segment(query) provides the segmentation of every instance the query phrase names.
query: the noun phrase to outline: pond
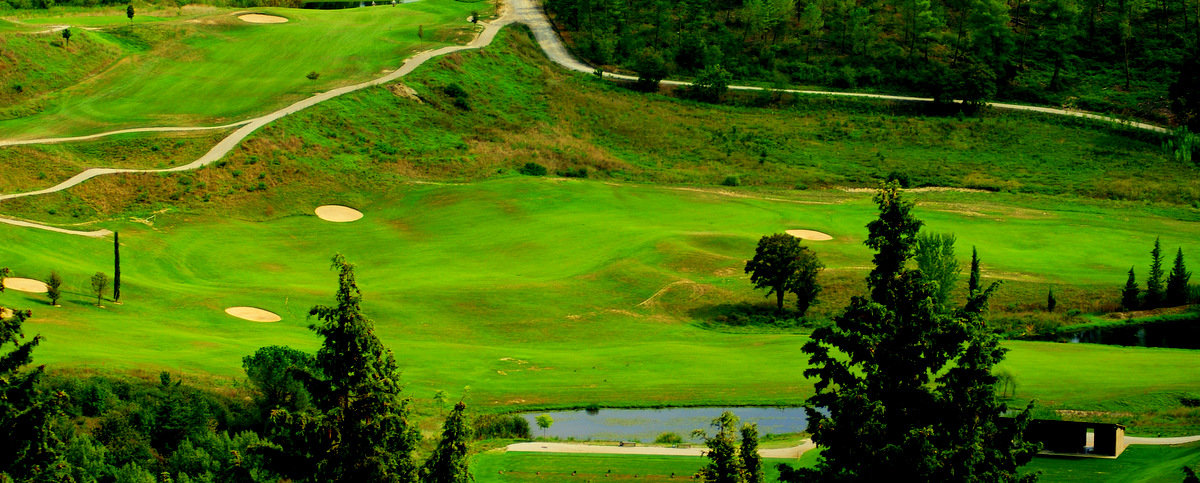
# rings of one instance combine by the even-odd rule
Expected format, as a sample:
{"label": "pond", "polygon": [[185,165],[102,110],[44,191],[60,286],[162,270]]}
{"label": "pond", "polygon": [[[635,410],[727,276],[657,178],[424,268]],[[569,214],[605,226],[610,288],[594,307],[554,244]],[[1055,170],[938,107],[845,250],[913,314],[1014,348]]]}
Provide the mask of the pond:
{"label": "pond", "polygon": [[1200,318],[1187,320],[1176,320],[1111,327],[1092,328],[1066,334],[1067,340],[1073,343],[1093,343],[1111,345],[1191,349],[1200,349]]}
{"label": "pond", "polygon": [[732,412],[741,419],[739,425],[746,423],[757,423],[760,436],[767,434],[796,433],[807,430],[807,418],[804,408],[724,407],[696,407],[690,408],[636,409],[601,409],[596,411],[580,410],[520,413],[530,424],[531,432],[536,436],[542,436],[542,430],[536,425],[536,417],[546,413],[553,418],[553,424],[545,432],[545,436],[563,439],[653,442],[657,436],[665,432],[674,432],[688,442],[700,442],[690,434],[693,430],[702,429],[709,433],[714,433],[710,423],[724,411]]}

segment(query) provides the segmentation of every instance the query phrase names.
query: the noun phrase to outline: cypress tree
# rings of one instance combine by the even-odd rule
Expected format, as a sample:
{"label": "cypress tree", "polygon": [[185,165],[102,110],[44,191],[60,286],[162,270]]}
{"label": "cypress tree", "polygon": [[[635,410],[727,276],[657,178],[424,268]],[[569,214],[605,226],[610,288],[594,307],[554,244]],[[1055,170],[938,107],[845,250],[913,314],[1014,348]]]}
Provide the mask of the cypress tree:
{"label": "cypress tree", "polygon": [[1160,240],[1156,237],[1154,247],[1151,252],[1152,258],[1152,263],[1147,283],[1147,288],[1144,303],[1145,308],[1151,309],[1160,307],[1164,301],[1163,282],[1163,273],[1162,266],[1163,258],[1161,253]]}
{"label": "cypress tree", "polygon": [[968,292],[969,296],[973,296],[980,288],[981,281],[980,272],[980,261],[977,254],[976,248],[973,245],[972,250],[972,255],[968,285]]}
{"label": "cypress tree", "polygon": [[465,421],[465,404],[460,401],[456,405],[445,421],[442,437],[434,451],[421,469],[420,480],[424,483],[464,483],[475,481],[468,468],[468,443],[471,437],[470,430]]}
{"label": "cypress tree", "polygon": [[1184,305],[1189,303],[1190,293],[1189,284],[1191,273],[1186,270],[1182,251],[1179,247],[1173,268],[1168,278],[1166,293],[1168,304],[1172,306]]}
{"label": "cypress tree", "polygon": [[119,302],[120,296],[120,283],[121,279],[120,260],[120,256],[119,233],[114,232],[114,269],[113,292],[113,298],[114,302]]}
{"label": "cypress tree", "polygon": [[1122,291],[1122,300],[1121,304],[1124,310],[1128,311],[1137,309],[1139,305],[1139,294],[1140,290],[1136,281],[1134,268],[1132,266],[1129,271],[1127,281]]}

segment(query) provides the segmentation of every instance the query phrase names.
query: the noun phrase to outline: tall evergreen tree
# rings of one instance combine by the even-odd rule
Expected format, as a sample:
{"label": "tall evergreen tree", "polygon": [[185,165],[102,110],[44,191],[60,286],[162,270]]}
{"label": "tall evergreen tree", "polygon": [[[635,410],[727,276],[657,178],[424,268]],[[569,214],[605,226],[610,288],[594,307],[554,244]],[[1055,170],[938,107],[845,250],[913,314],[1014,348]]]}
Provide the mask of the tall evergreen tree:
{"label": "tall evergreen tree", "polygon": [[706,455],[710,462],[697,473],[703,481],[710,483],[742,483],[743,471],[742,462],[738,455],[738,447],[736,441],[738,419],[732,412],[726,411],[712,421],[712,425],[717,431],[711,438],[701,430],[695,430],[694,435],[702,438],[709,449]]}
{"label": "tall evergreen tree", "polygon": [[764,479],[764,475],[762,465],[762,459],[758,452],[758,432],[757,425],[752,423],[747,423],[742,426],[741,431],[741,441],[739,450],[739,454],[741,462],[742,478],[744,483],[763,483]]}
{"label": "tall evergreen tree", "polygon": [[1161,306],[1164,301],[1163,280],[1163,271],[1162,266],[1163,258],[1160,245],[1160,240],[1157,236],[1151,253],[1152,257],[1152,262],[1147,283],[1147,287],[1144,300],[1144,306],[1149,309],[1157,308]]}
{"label": "tall evergreen tree", "polygon": [[897,185],[885,186],[875,197],[880,217],[869,224],[867,245],[877,250],[875,268],[868,277],[871,298],[856,296],[832,327],[817,328],[803,350],[810,355],[810,366],[803,375],[816,379],[816,394],[808,399],[809,408],[826,407],[828,416],[811,408],[808,413],[813,441],[824,448],[816,468],[802,469],[781,468],[781,481],[881,481],[900,475],[919,481],[1017,481],[1016,467],[1033,455],[1020,438],[1021,425],[1004,425],[1000,418],[1006,408],[995,400],[993,366],[1003,358],[1003,350],[981,319],[995,286],[974,290],[964,308],[947,312],[936,304],[936,284],[926,281],[919,271],[905,269],[920,222],[910,212],[912,203],[901,199]]}
{"label": "tall evergreen tree", "polygon": [[976,248],[973,245],[972,250],[972,256],[970,268],[970,273],[968,283],[968,295],[972,296],[978,292],[981,287],[981,280],[980,261],[978,257]]}
{"label": "tall evergreen tree", "polygon": [[1183,256],[1182,249],[1179,248],[1175,259],[1174,264],[1167,281],[1166,296],[1168,305],[1174,306],[1183,305],[1189,303],[1190,293],[1189,284],[1191,273],[1186,269]]}
{"label": "tall evergreen tree", "polygon": [[356,284],[353,267],[340,255],[335,255],[331,267],[339,272],[339,286],[333,306],[316,305],[309,312],[320,321],[309,327],[324,339],[316,357],[316,373],[303,374],[308,391],[312,394],[315,412],[299,413],[276,411],[272,416],[272,437],[280,447],[273,457],[279,470],[297,478],[318,481],[412,482],[417,480],[417,467],[411,455],[420,438],[417,428],[408,421],[408,400],[402,397],[395,358],[374,333],[372,322],[363,315],[360,305],[361,294]]}
{"label": "tall evergreen tree", "polygon": [[120,254],[119,233],[114,232],[114,267],[113,290],[113,298],[114,302],[119,302],[120,296],[120,284],[121,280],[120,259]]}
{"label": "tall evergreen tree", "polygon": [[1129,271],[1127,281],[1122,291],[1122,299],[1121,304],[1123,309],[1128,311],[1137,309],[1139,306],[1139,294],[1140,290],[1136,280],[1134,266]]}
{"label": "tall evergreen tree", "polygon": [[465,483],[475,481],[468,468],[468,444],[470,440],[470,430],[465,420],[465,404],[460,401],[456,405],[445,421],[441,440],[420,471],[420,482],[425,483]]}

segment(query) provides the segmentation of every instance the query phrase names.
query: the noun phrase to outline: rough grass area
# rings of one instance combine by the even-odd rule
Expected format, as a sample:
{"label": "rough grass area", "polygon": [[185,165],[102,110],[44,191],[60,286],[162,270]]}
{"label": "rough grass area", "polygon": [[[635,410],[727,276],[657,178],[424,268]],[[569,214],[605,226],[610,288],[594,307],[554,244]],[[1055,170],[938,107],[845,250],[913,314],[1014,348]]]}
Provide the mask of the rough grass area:
{"label": "rough grass area", "polygon": [[[710,461],[706,458],[671,456],[638,456],[595,454],[570,454],[503,452],[489,452],[475,456],[471,463],[471,470],[477,482],[513,482],[610,481],[650,481],[661,482],[687,480]],[[780,463],[797,464],[795,460],[775,459],[763,459],[765,481],[777,481],[779,473],[775,466]]]}
{"label": "rough grass area", "polygon": [[[79,134],[150,125],[222,124],[259,115],[320,91],[373,78],[398,67],[407,56],[419,50],[466,40],[474,26],[464,20],[477,5],[447,0],[433,0],[400,5],[332,11],[271,8],[255,10],[289,18],[286,24],[250,24],[237,19],[228,9],[197,18],[104,27],[97,31],[74,29],[70,49],[59,48],[60,34],[31,35],[20,33],[0,34],[0,62],[11,63],[14,69],[0,69],[6,91],[0,102],[10,114],[0,125],[5,138]],[[12,84],[38,84],[40,89],[28,94],[13,94]],[[78,17],[66,14],[46,20],[69,25]],[[49,75],[56,79],[48,85],[40,80]],[[315,80],[306,77],[311,71],[320,74]],[[72,52],[78,36],[80,52]],[[282,45],[288,46],[286,55],[279,55]],[[423,26],[423,37],[418,37],[418,26]],[[80,57],[83,65],[72,65]]]}

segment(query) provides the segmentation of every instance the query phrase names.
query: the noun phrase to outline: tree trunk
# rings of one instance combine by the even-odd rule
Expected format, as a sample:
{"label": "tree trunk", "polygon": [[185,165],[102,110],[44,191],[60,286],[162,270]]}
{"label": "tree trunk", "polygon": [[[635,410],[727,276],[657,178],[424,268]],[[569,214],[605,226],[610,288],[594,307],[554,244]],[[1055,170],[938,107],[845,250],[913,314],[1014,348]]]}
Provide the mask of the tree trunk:
{"label": "tree trunk", "polygon": [[785,292],[780,289],[782,288],[776,288],[777,304],[777,311],[782,313],[783,309],[783,304],[784,300]]}

